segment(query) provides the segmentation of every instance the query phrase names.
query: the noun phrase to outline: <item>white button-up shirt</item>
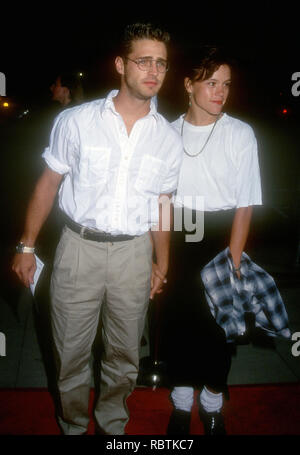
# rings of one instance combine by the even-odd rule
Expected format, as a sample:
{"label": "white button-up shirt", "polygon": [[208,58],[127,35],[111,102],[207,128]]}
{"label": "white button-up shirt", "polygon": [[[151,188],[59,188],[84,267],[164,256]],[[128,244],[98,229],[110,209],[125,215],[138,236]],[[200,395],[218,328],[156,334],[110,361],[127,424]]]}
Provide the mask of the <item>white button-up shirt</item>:
{"label": "white button-up shirt", "polygon": [[157,112],[154,101],[151,102],[149,113],[135,123],[129,136],[122,118],[115,109],[113,99],[119,91],[112,91],[107,98],[90,102],[65,110],[57,116],[50,137],[50,145],[44,151],[43,156],[48,166],[54,171],[65,176],[59,191],[59,206],[71,219],[84,226],[115,234],[142,235],[158,222],[158,195],[168,193],[173,193],[177,187],[178,177],[183,153],[181,137],[171,126],[165,118]]}

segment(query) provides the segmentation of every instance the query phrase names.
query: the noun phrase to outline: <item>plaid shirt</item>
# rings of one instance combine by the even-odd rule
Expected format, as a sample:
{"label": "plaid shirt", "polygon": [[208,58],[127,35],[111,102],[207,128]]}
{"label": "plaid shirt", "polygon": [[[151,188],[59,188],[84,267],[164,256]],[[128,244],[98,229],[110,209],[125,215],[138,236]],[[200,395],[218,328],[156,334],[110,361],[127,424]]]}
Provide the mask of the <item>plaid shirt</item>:
{"label": "plaid shirt", "polygon": [[235,273],[231,254],[228,247],[220,253],[202,269],[201,276],[210,310],[219,325],[224,329],[226,336],[228,342],[233,341],[238,336],[243,334],[246,330],[244,312],[251,312],[255,314],[255,325],[265,331],[267,335],[275,337],[281,337],[290,339],[291,333],[288,327],[288,318],[286,310],[280,294],[275,284],[274,280],[270,275],[257,265],[253,263],[247,254],[243,252],[241,260],[241,279],[238,279]]}

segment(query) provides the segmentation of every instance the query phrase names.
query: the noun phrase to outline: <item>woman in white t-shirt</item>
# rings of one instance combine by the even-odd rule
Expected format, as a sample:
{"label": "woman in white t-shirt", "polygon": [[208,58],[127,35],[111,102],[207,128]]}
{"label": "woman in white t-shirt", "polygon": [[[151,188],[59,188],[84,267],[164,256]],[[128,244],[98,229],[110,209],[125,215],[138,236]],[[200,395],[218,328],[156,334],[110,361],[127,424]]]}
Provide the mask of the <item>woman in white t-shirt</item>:
{"label": "woman in white t-shirt", "polygon": [[[222,112],[230,90],[231,78],[231,63],[220,49],[206,45],[199,52],[196,64],[191,65],[191,71],[187,70],[184,85],[189,97],[188,111],[172,124],[181,133],[184,147],[184,155],[174,207],[175,219],[170,262],[173,275],[169,281],[174,284],[166,299],[167,322],[163,335],[167,338],[165,355],[168,371],[173,387],[171,398],[174,408],[168,427],[168,434],[188,434],[195,387],[203,390],[199,395],[199,410],[204,426],[205,434],[226,434],[222,411],[223,397],[227,390],[227,378],[232,361],[224,330],[214,322],[204,295],[199,270],[224,249],[229,246],[237,275],[240,279],[240,259],[248,237],[253,205],[261,205],[261,190],[256,138],[251,127],[244,122],[234,118]],[[194,233],[189,232],[194,226]]]}

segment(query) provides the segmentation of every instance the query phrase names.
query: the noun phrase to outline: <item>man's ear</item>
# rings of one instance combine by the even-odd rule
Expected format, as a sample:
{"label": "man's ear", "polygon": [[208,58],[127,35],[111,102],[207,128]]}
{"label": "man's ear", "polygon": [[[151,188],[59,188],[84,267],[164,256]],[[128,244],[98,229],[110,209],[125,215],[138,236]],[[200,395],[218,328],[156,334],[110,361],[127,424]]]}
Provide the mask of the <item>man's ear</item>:
{"label": "man's ear", "polygon": [[124,61],[122,57],[118,56],[119,57],[116,57],[115,61],[115,65],[116,69],[119,74],[124,75]]}

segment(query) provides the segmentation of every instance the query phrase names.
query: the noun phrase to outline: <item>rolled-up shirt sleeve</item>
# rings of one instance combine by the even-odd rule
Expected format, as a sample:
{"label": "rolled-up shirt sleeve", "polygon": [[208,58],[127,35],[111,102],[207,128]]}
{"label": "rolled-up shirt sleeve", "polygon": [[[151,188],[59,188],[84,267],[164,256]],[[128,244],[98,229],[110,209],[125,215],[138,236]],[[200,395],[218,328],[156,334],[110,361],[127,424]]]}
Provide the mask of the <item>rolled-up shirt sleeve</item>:
{"label": "rolled-up shirt sleeve", "polygon": [[241,207],[245,207],[253,205],[261,205],[262,201],[261,182],[256,138],[252,129],[248,126],[242,131],[242,135],[239,139],[239,145],[236,156],[236,194],[237,208]]}
{"label": "rolled-up shirt sleeve", "polygon": [[55,120],[50,136],[50,142],[48,147],[46,147],[42,155],[43,158],[49,167],[54,171],[60,174],[65,174],[70,172],[74,162],[76,151],[78,148],[76,138],[76,128],[68,121],[68,117],[64,111]]}

